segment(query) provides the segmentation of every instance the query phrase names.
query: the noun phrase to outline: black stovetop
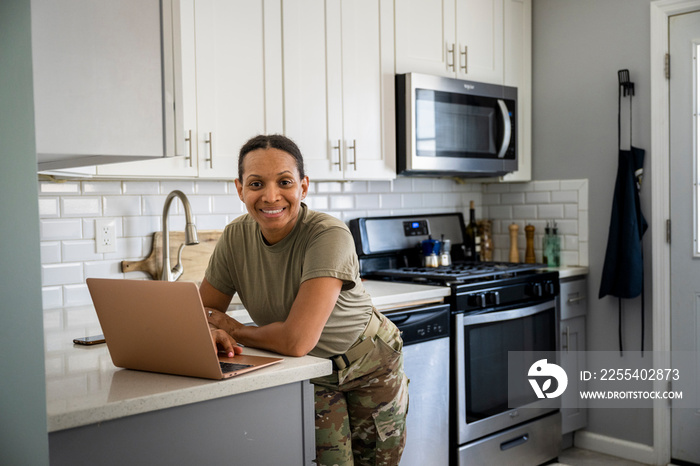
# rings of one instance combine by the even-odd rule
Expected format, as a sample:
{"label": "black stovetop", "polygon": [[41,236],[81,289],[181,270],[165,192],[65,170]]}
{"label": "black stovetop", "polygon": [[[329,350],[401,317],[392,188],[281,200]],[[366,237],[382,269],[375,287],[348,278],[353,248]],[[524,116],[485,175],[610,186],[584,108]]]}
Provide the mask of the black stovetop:
{"label": "black stovetop", "polygon": [[375,270],[370,274],[374,278],[379,278],[391,280],[417,282],[425,282],[441,284],[452,284],[456,282],[465,283],[476,281],[492,280],[522,275],[532,274],[539,269],[547,266],[543,264],[534,264],[499,262],[459,262],[447,267],[405,267]]}

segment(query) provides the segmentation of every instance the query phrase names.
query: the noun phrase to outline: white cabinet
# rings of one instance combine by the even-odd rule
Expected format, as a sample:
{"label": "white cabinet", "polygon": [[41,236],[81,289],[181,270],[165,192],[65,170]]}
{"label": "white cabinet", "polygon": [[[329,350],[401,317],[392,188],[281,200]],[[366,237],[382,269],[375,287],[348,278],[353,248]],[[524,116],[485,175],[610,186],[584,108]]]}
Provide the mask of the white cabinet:
{"label": "white cabinet", "polygon": [[518,88],[517,129],[518,145],[517,149],[518,157],[518,170],[502,177],[502,181],[530,181],[532,166],[532,143],[531,139],[532,129],[531,121],[532,109],[531,85],[532,77],[531,54],[531,24],[532,0],[504,0],[504,49],[505,53],[504,68],[505,85]]}
{"label": "white cabinet", "polygon": [[86,0],[33,0],[31,4],[32,14],[32,39],[36,140],[39,171],[89,165],[115,160],[128,160],[176,155],[176,117],[173,106],[177,91],[174,86],[171,2],[167,0],[125,0],[117,2],[97,2]]}
{"label": "white cabinet", "polygon": [[396,3],[395,9],[396,21],[396,73],[415,72],[497,84],[504,84],[504,0],[403,0]]}
{"label": "white cabinet", "polygon": [[[560,282],[560,294],[558,300],[560,315],[560,362],[567,374],[579,374],[586,366],[585,354],[586,346],[586,335],[585,331],[587,306],[587,278],[582,278],[577,278]],[[585,400],[580,398],[579,393],[586,388],[580,378],[569,376],[569,386],[561,399],[562,433],[568,433],[582,428],[587,425],[587,408]]]}
{"label": "white cabinet", "polygon": [[308,174],[312,180],[395,179],[395,131],[393,45],[393,3],[386,0],[283,0],[282,19],[284,61],[284,114],[285,134],[299,145],[304,155]]}
{"label": "white cabinet", "polygon": [[110,176],[162,176],[231,179],[238,177],[237,161],[240,148],[249,138],[261,133],[274,133],[283,131],[280,3],[269,0],[181,0],[180,7],[181,62],[178,75],[182,80],[183,97],[182,102],[183,127],[182,140],[186,156],[175,159],[142,162],[98,167],[98,174]]}

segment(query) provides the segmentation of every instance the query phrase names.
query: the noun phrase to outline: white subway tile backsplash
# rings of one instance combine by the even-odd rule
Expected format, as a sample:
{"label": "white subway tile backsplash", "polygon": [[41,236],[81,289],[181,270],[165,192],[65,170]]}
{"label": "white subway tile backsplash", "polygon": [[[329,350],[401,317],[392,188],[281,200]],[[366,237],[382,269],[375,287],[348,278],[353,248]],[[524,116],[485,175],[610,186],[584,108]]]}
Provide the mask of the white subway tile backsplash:
{"label": "white subway tile backsplash", "polygon": [[525,198],[527,203],[532,204],[546,204],[551,202],[551,193],[548,191],[534,191],[532,192],[525,193]]}
{"label": "white subway tile backsplash", "polygon": [[103,253],[96,253],[96,245],[94,240],[78,240],[74,241],[62,241],[62,257],[64,262],[81,262],[102,259]]}
{"label": "white subway tile backsplash", "polygon": [[160,193],[160,186],[159,182],[155,181],[124,181],[122,184],[123,194],[130,195],[155,195]]}
{"label": "white subway tile backsplash", "polygon": [[103,215],[110,217],[120,216],[139,215],[142,213],[141,203],[141,196],[136,196],[123,195],[121,196],[106,196],[102,198],[103,210]]}
{"label": "white subway tile backsplash", "polygon": [[541,204],[537,206],[537,214],[538,218],[545,219],[559,219],[564,218],[564,206],[561,204]]}
{"label": "white subway tile backsplash", "polygon": [[42,263],[56,263],[61,261],[61,243],[56,241],[42,241],[40,244],[40,255]]}
{"label": "white subway tile backsplash", "polygon": [[122,194],[122,183],[119,181],[83,181],[82,184],[82,193],[85,194],[95,195],[96,194],[108,194],[117,195]]}
{"label": "white subway tile backsplash", "polygon": [[61,198],[61,208],[62,216],[67,217],[75,217],[96,216],[100,216],[100,198],[94,197],[65,197]]}
{"label": "white subway tile backsplash", "polygon": [[73,219],[40,219],[40,237],[42,241],[73,239],[77,239],[81,238],[82,232],[82,221],[78,218]]}
{"label": "white subway tile backsplash", "polygon": [[46,217],[58,217],[60,213],[59,208],[59,198],[51,197],[44,198],[39,198],[39,216],[43,218]]}
{"label": "white subway tile backsplash", "polygon": [[[153,232],[161,230],[163,204],[168,193],[174,189],[186,192],[191,204],[198,230],[223,229],[226,224],[247,211],[239,198],[233,182],[203,180],[127,181],[101,181],[87,180],[63,183],[39,182],[39,191],[43,293],[46,326],[99,330],[84,281],[88,277],[124,278],[121,268],[121,260],[142,260],[151,252]],[[588,249],[588,180],[539,181],[524,183],[484,183],[472,180],[460,182],[447,178],[402,177],[389,181],[311,182],[306,202],[312,209],[326,212],[344,221],[361,216],[407,215],[461,211],[467,220],[470,201],[475,201],[476,219],[491,219],[495,247],[494,260],[507,260],[510,241],[508,227],[513,221],[519,225],[518,245],[524,253],[524,226],[529,223],[536,227],[535,243],[537,256],[541,257],[541,244],[546,221],[556,219],[562,239],[562,263],[570,265],[587,265]],[[114,218],[117,226],[117,252],[108,254],[96,254],[94,240],[94,221],[101,216]],[[184,210],[179,200],[175,199],[170,210],[169,227],[172,231],[184,229]],[[56,311],[63,306],[84,306],[88,311],[71,310],[64,315]],[[151,277],[142,272],[128,273],[128,278],[146,279]]]}
{"label": "white subway tile backsplash", "polygon": [[81,283],[83,280],[82,267],[82,263],[62,263],[60,264],[44,264],[41,266],[42,270],[42,282],[43,286],[49,286],[62,285],[74,283]]}
{"label": "white subway tile backsplash", "polygon": [[57,194],[80,194],[80,182],[39,182],[39,188],[40,194],[46,194],[50,193]]}
{"label": "white subway tile backsplash", "polygon": [[350,195],[331,195],[330,198],[330,208],[333,210],[350,210],[355,208],[354,201],[354,196]]}
{"label": "white subway tile backsplash", "polygon": [[161,194],[167,195],[174,190],[178,190],[183,192],[187,196],[191,195],[195,193],[195,181],[191,180],[177,180],[173,181],[160,181],[160,190]]}

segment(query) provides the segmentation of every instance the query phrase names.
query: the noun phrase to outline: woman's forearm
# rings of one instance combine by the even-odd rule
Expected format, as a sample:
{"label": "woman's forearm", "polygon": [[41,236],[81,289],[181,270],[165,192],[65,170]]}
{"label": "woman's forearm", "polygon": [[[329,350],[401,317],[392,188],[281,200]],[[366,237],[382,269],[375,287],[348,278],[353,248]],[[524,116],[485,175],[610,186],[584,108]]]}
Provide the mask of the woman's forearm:
{"label": "woman's forearm", "polygon": [[273,351],[285,355],[297,357],[303,356],[313,349],[318,342],[318,338],[314,338],[297,331],[291,331],[285,322],[275,322],[261,327],[241,325],[230,333],[235,340],[243,345]]}

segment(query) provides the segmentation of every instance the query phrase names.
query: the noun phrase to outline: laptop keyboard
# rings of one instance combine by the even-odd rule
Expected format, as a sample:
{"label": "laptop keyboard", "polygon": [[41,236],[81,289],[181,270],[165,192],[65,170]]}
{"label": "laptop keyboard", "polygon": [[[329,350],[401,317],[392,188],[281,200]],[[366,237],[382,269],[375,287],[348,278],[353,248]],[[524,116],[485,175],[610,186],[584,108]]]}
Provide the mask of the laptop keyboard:
{"label": "laptop keyboard", "polygon": [[219,361],[221,368],[221,369],[223,373],[227,373],[232,372],[250,367],[252,367],[252,365],[248,364],[243,364],[231,363]]}

